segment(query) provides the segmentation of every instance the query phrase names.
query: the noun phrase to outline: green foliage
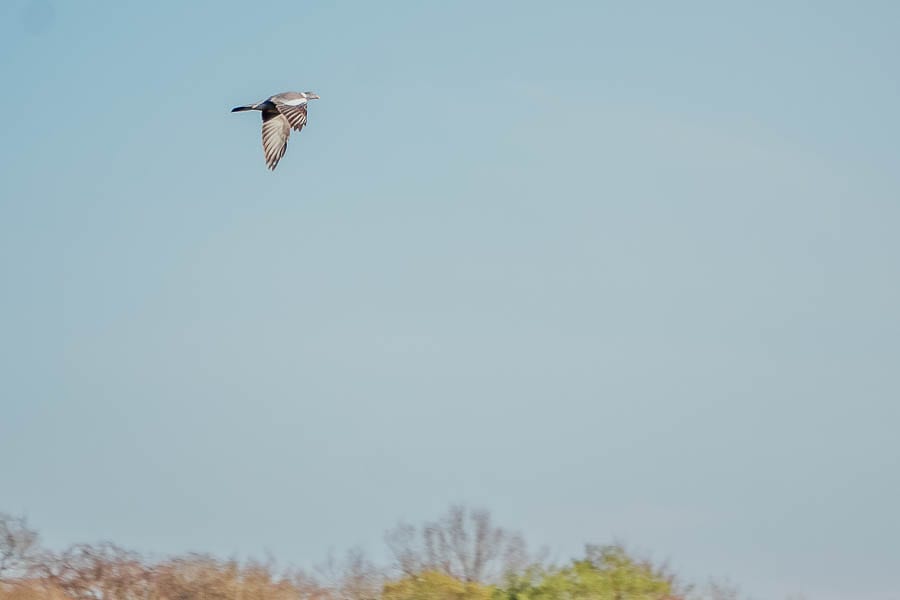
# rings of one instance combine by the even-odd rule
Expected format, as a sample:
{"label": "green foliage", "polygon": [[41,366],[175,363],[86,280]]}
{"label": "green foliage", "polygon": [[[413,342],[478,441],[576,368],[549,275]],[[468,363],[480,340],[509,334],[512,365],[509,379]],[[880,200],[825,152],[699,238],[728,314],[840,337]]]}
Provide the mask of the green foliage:
{"label": "green foliage", "polygon": [[382,596],[382,600],[491,600],[494,592],[492,588],[478,583],[464,582],[445,574],[434,571],[426,571],[417,575],[409,576],[386,584]]}
{"label": "green foliage", "polygon": [[561,568],[533,569],[521,575],[511,577],[504,593],[495,599],[516,600],[660,600],[676,598],[672,578],[648,562],[635,560],[620,546],[588,547],[586,558],[573,561],[570,565]]}

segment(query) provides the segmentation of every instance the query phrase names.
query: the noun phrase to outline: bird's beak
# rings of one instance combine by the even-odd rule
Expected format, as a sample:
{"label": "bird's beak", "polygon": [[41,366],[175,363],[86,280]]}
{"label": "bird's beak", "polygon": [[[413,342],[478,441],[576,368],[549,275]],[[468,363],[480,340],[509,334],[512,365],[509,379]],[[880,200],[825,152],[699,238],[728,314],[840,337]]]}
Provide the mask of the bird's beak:
{"label": "bird's beak", "polygon": [[312,93],[314,94],[309,94],[307,97],[307,99],[319,99],[319,95]]}

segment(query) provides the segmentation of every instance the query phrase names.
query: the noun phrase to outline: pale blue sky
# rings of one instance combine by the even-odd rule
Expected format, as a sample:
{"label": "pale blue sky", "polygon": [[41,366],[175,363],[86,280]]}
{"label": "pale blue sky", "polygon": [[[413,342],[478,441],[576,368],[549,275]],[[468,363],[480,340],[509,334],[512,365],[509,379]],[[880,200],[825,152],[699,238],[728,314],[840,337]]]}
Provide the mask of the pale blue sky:
{"label": "pale blue sky", "polygon": [[[900,238],[900,4],[893,2],[453,2],[147,2],[7,0],[0,7],[0,74],[4,83],[0,152],[0,510],[27,514],[51,545],[105,538],[148,552],[271,553],[301,565],[353,544],[380,553],[382,532],[401,518],[422,521],[458,500],[491,508],[498,520],[564,557],[615,536],[670,563],[686,577],[727,576],[760,600],[803,591],[811,599],[895,599],[900,516]],[[257,114],[229,114],[230,108],[280,91],[309,89],[322,95],[274,175],[264,169]]]}

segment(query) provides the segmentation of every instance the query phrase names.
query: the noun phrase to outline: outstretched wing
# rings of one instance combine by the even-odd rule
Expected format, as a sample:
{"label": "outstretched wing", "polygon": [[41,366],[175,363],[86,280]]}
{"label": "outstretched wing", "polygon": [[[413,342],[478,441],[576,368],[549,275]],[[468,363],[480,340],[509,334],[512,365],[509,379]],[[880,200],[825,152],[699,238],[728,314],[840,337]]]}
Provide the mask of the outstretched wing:
{"label": "outstretched wing", "polygon": [[307,124],[307,106],[305,102],[301,104],[294,105],[278,101],[275,101],[275,105],[278,111],[287,118],[290,124],[291,128],[299,132]]}
{"label": "outstretched wing", "polygon": [[262,139],[265,158],[267,165],[270,170],[274,170],[280,160],[285,154],[291,127],[289,121],[282,113],[274,111],[263,111]]}

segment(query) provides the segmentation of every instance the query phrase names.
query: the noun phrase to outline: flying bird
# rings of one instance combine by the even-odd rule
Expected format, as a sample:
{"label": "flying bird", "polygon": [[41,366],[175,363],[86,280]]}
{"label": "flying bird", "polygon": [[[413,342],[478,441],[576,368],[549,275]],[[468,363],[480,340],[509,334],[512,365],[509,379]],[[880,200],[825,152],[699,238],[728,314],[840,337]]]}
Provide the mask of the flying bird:
{"label": "flying bird", "polygon": [[273,171],[285,153],[291,129],[300,132],[307,122],[307,104],[309,100],[320,99],[316,93],[308,92],[286,92],[274,95],[259,103],[232,108],[232,112],[258,110],[262,112],[262,140],[265,158],[268,168]]}

